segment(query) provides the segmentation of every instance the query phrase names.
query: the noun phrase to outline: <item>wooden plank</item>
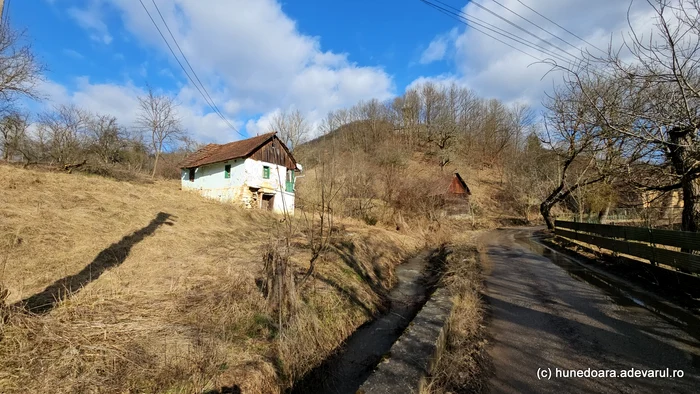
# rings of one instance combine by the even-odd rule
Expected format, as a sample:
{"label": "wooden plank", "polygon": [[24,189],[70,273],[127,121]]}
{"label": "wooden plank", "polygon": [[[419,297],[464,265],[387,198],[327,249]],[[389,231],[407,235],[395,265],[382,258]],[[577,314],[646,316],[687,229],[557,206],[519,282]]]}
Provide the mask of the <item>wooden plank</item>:
{"label": "wooden plank", "polygon": [[575,222],[565,221],[555,220],[555,231],[556,233],[556,229],[564,228],[575,229],[571,226],[576,224]]}
{"label": "wooden plank", "polygon": [[658,244],[678,247],[683,249],[696,250],[700,251],[700,233],[654,229],[652,232],[652,237],[651,242]]}
{"label": "wooden plank", "polygon": [[655,248],[650,245],[642,243],[611,239],[589,234],[575,232],[558,228],[556,228],[555,235],[583,242],[616,252],[626,254],[673,267],[680,268],[693,273],[700,273],[700,256],[659,248]]}
{"label": "wooden plank", "polygon": [[683,249],[700,251],[700,233],[645,228],[641,227],[619,226],[598,224],[556,221],[555,226],[589,233],[605,237],[625,239],[631,241],[637,241],[675,247]]}

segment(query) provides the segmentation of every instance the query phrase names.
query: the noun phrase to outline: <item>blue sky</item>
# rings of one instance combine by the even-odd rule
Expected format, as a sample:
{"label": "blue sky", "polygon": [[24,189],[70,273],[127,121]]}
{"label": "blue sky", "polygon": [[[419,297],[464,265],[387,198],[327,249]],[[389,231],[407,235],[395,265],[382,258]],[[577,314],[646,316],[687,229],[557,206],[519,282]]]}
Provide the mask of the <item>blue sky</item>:
{"label": "blue sky", "polygon": [[[427,47],[434,36],[458,24],[441,14],[429,9],[419,1],[383,1],[361,0],[349,2],[320,2],[316,0],[293,0],[281,3],[283,11],[297,22],[297,28],[301,34],[319,38],[322,48],[339,53],[347,53],[349,61],[364,65],[391,69],[397,87],[403,88],[422,74],[438,74],[449,71],[446,63],[419,64],[422,50]],[[152,47],[141,45],[137,36],[133,36],[122,27],[118,7],[105,6],[101,20],[107,27],[109,34],[101,34],[95,31],[89,33],[75,20],[81,17],[83,8],[90,10],[91,1],[48,0],[28,0],[10,5],[13,26],[27,29],[37,52],[50,68],[49,76],[57,82],[68,83],[77,76],[89,75],[91,80],[111,82],[127,79],[149,82],[155,85],[175,87],[173,77],[153,73],[143,77],[144,71],[159,71],[168,67],[183,84],[186,78],[169,52],[155,52]],[[144,3],[155,11],[149,0]],[[151,34],[158,35],[154,27]]]}
{"label": "blue sky", "polygon": [[[356,0],[352,1],[272,0],[155,0],[179,43],[222,112],[246,135],[267,131],[269,117],[279,110],[298,108],[315,124],[330,110],[351,105],[362,99],[389,99],[422,81],[453,82],[470,87],[483,96],[538,106],[545,91],[562,78],[552,74],[543,79],[547,67],[532,64],[533,60],[454,21],[417,0]],[[74,103],[95,112],[111,113],[127,126],[134,121],[136,98],[148,85],[177,97],[185,126],[198,140],[222,142],[241,138],[213,114],[187,80],[137,0],[16,0],[9,3],[12,26],[25,29],[37,54],[49,69],[41,89],[47,100],[38,105],[43,108],[54,103]],[[591,0],[523,0],[593,43],[605,47],[608,40],[626,29],[627,1]],[[442,0],[507,30],[513,27],[466,1]],[[516,0],[501,0],[504,4],[559,35],[566,33],[529,12]],[[518,23],[523,23],[492,0],[477,0],[481,4]],[[164,28],[151,0],[143,0],[160,26]],[[649,14],[640,7],[632,20],[642,23]]]}

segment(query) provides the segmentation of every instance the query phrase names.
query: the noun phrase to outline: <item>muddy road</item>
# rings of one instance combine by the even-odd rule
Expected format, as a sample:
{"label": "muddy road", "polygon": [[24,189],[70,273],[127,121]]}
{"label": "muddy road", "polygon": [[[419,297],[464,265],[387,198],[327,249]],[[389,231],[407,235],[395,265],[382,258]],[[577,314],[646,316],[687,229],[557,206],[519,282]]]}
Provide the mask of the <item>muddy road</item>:
{"label": "muddy road", "polygon": [[[491,343],[489,355],[493,364],[489,384],[491,393],[552,393],[575,392],[636,393],[700,393],[700,343],[696,325],[681,318],[674,319],[673,313],[660,314],[625,291],[617,291],[615,283],[590,274],[586,269],[557,253],[531,241],[533,229],[505,229],[489,233],[481,239],[487,273],[488,332]],[[634,373],[639,377],[611,377],[613,371],[618,375]],[[673,375],[675,371],[682,371],[682,377],[660,377]],[[571,370],[581,371],[582,377],[572,376]],[[609,377],[591,377],[602,372]],[[642,373],[656,377],[641,377]]]}

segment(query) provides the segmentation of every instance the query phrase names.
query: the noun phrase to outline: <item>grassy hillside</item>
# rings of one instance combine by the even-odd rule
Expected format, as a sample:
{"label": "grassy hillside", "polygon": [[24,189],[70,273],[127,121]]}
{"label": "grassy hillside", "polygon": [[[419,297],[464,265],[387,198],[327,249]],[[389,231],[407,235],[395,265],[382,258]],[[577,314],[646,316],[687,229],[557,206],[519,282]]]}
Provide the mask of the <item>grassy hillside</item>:
{"label": "grassy hillside", "polygon": [[[392,267],[424,242],[398,232],[349,220],[339,221],[335,243],[353,246],[329,255],[302,293],[304,298],[296,318],[281,335],[277,332],[265,300],[255,283],[262,270],[261,248],[280,232],[280,217],[263,212],[243,210],[181,191],[177,182],[129,183],[91,176],[22,169],[0,164],[0,286],[10,290],[0,310],[0,392],[191,392],[237,385],[245,392],[277,392],[317,363],[382,305],[382,290],[392,286]],[[304,235],[296,236],[292,259],[301,274],[309,257]]]}
{"label": "grassy hillside", "polygon": [[471,210],[462,220],[462,230],[491,228],[537,218],[535,206],[530,207],[529,216],[522,202],[522,198],[513,187],[503,167],[498,165],[485,165],[480,161],[472,159],[468,151],[454,152],[451,160],[442,169],[422,144],[409,145],[398,142],[399,136],[390,133],[391,138],[378,138],[368,145],[367,151],[362,146],[362,142],[346,128],[341,128],[325,136],[300,146],[295,153],[296,158],[304,165],[304,177],[298,183],[298,194],[301,204],[315,199],[322,184],[331,185],[339,191],[332,208],[337,212],[371,223],[382,223],[392,225],[407,221],[410,229],[426,229],[445,224],[446,220],[440,207],[431,206],[429,202],[436,194],[444,193],[453,173],[458,172],[466,182],[471,192],[470,200]]}

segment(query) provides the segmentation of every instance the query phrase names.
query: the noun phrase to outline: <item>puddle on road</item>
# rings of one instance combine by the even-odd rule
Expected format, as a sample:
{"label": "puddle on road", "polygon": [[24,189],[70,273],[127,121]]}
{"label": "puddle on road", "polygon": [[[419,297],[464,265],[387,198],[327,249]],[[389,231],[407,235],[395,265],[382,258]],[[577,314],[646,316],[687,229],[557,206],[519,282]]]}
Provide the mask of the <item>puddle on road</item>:
{"label": "puddle on road", "polygon": [[[516,242],[533,252],[546,258],[565,270],[574,279],[588,283],[604,291],[616,304],[627,307],[634,306],[642,307],[661,317],[671,323],[681,328],[696,339],[700,340],[700,320],[690,312],[685,312],[676,307],[669,306],[653,297],[632,287],[615,281],[587,266],[538,242],[529,235],[531,233],[517,232],[515,236]],[[693,360],[694,364],[700,362],[700,360]]]}

